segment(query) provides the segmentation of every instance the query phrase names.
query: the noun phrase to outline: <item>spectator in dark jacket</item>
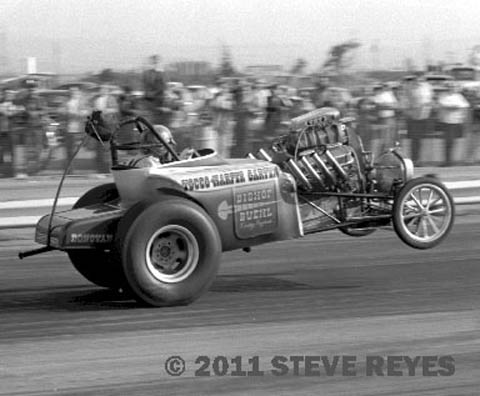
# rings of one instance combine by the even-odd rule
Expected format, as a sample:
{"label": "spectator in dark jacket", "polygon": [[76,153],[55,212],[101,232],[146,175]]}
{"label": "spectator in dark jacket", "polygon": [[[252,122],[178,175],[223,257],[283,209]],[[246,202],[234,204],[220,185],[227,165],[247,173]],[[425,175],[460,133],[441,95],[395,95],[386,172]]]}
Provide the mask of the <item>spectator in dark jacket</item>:
{"label": "spectator in dark jacket", "polygon": [[478,152],[480,147],[480,89],[476,88],[464,90],[464,95],[470,105],[469,126],[469,132],[467,136],[466,150],[465,157],[467,164],[478,164],[479,162]]}
{"label": "spectator in dark jacket", "polygon": [[266,115],[265,122],[265,130],[264,135],[268,142],[269,141],[276,137],[277,132],[279,129],[282,119],[282,110],[283,104],[282,100],[280,96],[276,85],[272,85],[270,88],[270,94],[267,99]]}
{"label": "spectator in dark jacket", "polygon": [[[119,115],[121,120],[123,120],[135,116],[137,112],[136,105],[130,86],[125,86],[123,89],[123,93],[119,95],[118,100]],[[136,141],[138,137],[135,131],[135,125],[131,123],[126,125],[122,126],[118,134],[118,139],[119,143],[132,142]]]}
{"label": "spectator in dark jacket", "polygon": [[12,135],[13,141],[13,165],[16,178],[26,178],[28,170],[28,148],[35,147],[41,135],[38,134],[41,129],[41,118],[44,105],[41,99],[36,93],[34,87],[30,86],[24,95],[19,98],[16,104],[18,107],[19,111],[15,113],[13,124],[15,131]]}
{"label": "spectator in dark jacket", "polygon": [[162,115],[162,107],[164,106],[166,85],[162,71],[158,68],[159,58],[156,54],[150,57],[150,68],[144,71],[143,76],[144,98],[146,101],[154,124],[163,124]]}

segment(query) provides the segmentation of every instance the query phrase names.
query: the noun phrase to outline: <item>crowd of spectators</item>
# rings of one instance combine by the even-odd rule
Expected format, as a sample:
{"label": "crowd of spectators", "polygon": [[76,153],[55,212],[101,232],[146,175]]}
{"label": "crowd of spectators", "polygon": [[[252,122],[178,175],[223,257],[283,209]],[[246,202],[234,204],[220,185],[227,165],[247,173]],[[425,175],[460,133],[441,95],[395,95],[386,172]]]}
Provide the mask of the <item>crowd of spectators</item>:
{"label": "crowd of spectators", "polygon": [[[53,110],[46,102],[41,91],[33,87],[21,93],[5,90],[0,93],[0,166],[10,163],[12,176],[27,177],[26,160],[28,148],[37,145],[46,123],[54,121],[60,126],[58,132],[62,139],[66,159],[70,158],[82,137],[85,118],[93,110],[100,110],[105,114],[115,114],[121,119],[135,114],[145,116],[156,124],[162,124],[171,129],[179,146],[212,147],[224,156],[242,157],[262,146],[267,146],[271,140],[287,131],[289,119],[320,107],[336,107],[342,116],[355,116],[355,124],[367,150],[371,151],[375,157],[399,143],[408,147],[407,151],[416,165],[421,165],[425,139],[438,138],[443,142],[442,166],[454,165],[454,150],[458,137],[467,138],[466,149],[461,157],[464,164],[478,162],[477,150],[480,143],[480,118],[477,89],[464,89],[455,82],[447,82],[441,87],[434,87],[419,76],[410,76],[397,83],[378,83],[363,87],[362,93],[354,97],[348,89],[335,87],[323,80],[313,87],[299,88],[265,81],[239,78],[222,79],[214,86],[185,86],[180,83],[166,82],[161,71],[157,69],[157,58],[151,57],[151,68],[145,71],[142,92],[133,91],[131,87],[120,87],[101,85],[95,90],[83,90],[81,86],[72,86]],[[104,148],[97,144],[90,148],[95,154],[94,168],[99,172],[108,172],[108,161]],[[125,131],[126,139],[133,132]]]}
{"label": "crowd of spectators", "polygon": [[477,163],[476,149],[478,145],[479,121],[479,92],[478,87],[464,88],[457,81],[447,81],[441,86],[434,87],[419,76],[410,76],[401,83],[393,85],[383,84],[374,87],[371,96],[363,97],[358,107],[361,133],[368,148],[377,156],[386,148],[394,146],[395,142],[401,142],[403,146],[408,142],[410,157],[416,165],[422,165],[424,161],[422,154],[425,150],[432,151],[431,147],[423,147],[426,142],[431,145],[431,139],[435,138],[441,140],[443,148],[443,160],[440,165],[451,167],[454,163],[454,154],[459,138],[466,138],[465,151],[457,163],[468,164]]}

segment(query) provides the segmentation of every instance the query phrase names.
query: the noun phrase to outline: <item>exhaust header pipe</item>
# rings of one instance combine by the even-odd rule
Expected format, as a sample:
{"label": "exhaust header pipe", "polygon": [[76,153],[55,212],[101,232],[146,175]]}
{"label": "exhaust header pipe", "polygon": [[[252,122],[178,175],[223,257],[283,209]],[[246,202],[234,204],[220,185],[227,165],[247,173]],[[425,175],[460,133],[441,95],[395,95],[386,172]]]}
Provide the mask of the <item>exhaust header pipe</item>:
{"label": "exhaust header pipe", "polygon": [[333,188],[336,184],[336,178],[335,176],[328,167],[318,154],[319,153],[315,153],[311,156],[315,164],[320,169],[324,176],[328,184]]}
{"label": "exhaust header pipe", "polygon": [[327,149],[325,152],[326,157],[328,161],[332,166],[334,169],[340,176],[343,180],[347,180],[349,178],[348,177],[345,171],[332,153]]}
{"label": "exhaust header pipe", "polygon": [[321,176],[315,169],[312,165],[306,155],[301,158],[301,161],[305,168],[313,178],[321,187],[323,189],[326,187],[324,181]]}
{"label": "exhaust header pipe", "polygon": [[300,180],[300,181],[307,189],[311,190],[312,186],[308,179],[297,164],[293,159],[289,159],[286,163],[286,165],[291,173],[295,176],[296,179]]}

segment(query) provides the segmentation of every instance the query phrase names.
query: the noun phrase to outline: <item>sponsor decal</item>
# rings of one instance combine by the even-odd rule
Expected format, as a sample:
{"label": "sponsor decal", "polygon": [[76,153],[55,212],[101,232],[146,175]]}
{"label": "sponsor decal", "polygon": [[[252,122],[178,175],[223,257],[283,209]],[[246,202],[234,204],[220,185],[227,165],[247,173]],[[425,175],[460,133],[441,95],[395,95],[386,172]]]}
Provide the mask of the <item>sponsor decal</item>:
{"label": "sponsor decal", "polygon": [[233,213],[233,206],[228,204],[227,201],[222,201],[219,206],[218,209],[218,217],[222,220],[226,221],[227,220],[229,215]]}
{"label": "sponsor decal", "polygon": [[[271,182],[257,187],[249,186],[235,188],[234,193],[234,205],[235,231],[237,236],[242,239],[251,238],[260,235],[272,233],[276,230],[278,218],[277,207],[277,203],[275,191],[275,184]],[[221,212],[220,209],[226,209],[221,203],[219,210],[219,216],[228,211]]]}
{"label": "sponsor decal", "polygon": [[246,179],[243,171],[233,171],[231,172],[222,173],[211,175],[205,175],[181,180],[181,183],[184,188],[189,191],[200,190],[206,190],[214,188],[237,184],[245,183]]}
{"label": "sponsor decal", "polygon": [[98,233],[100,234],[82,233],[72,233],[70,236],[70,242],[73,243],[111,243],[113,240],[113,234],[104,234]]}
{"label": "sponsor decal", "polygon": [[218,169],[214,172],[206,172],[199,176],[187,177],[182,177],[180,181],[184,189],[188,191],[209,190],[226,186],[237,185],[262,180],[269,180],[277,177],[277,171],[276,166],[263,166],[250,169],[230,171],[218,171]]}

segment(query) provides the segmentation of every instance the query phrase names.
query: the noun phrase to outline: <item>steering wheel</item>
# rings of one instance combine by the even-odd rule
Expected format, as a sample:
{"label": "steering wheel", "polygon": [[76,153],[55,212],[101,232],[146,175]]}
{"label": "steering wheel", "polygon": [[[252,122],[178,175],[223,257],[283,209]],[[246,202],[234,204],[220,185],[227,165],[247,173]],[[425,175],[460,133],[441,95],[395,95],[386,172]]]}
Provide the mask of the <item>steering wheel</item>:
{"label": "steering wheel", "polygon": [[127,143],[117,144],[116,147],[117,149],[124,150],[130,150],[139,149],[140,143],[141,142],[125,142]]}

